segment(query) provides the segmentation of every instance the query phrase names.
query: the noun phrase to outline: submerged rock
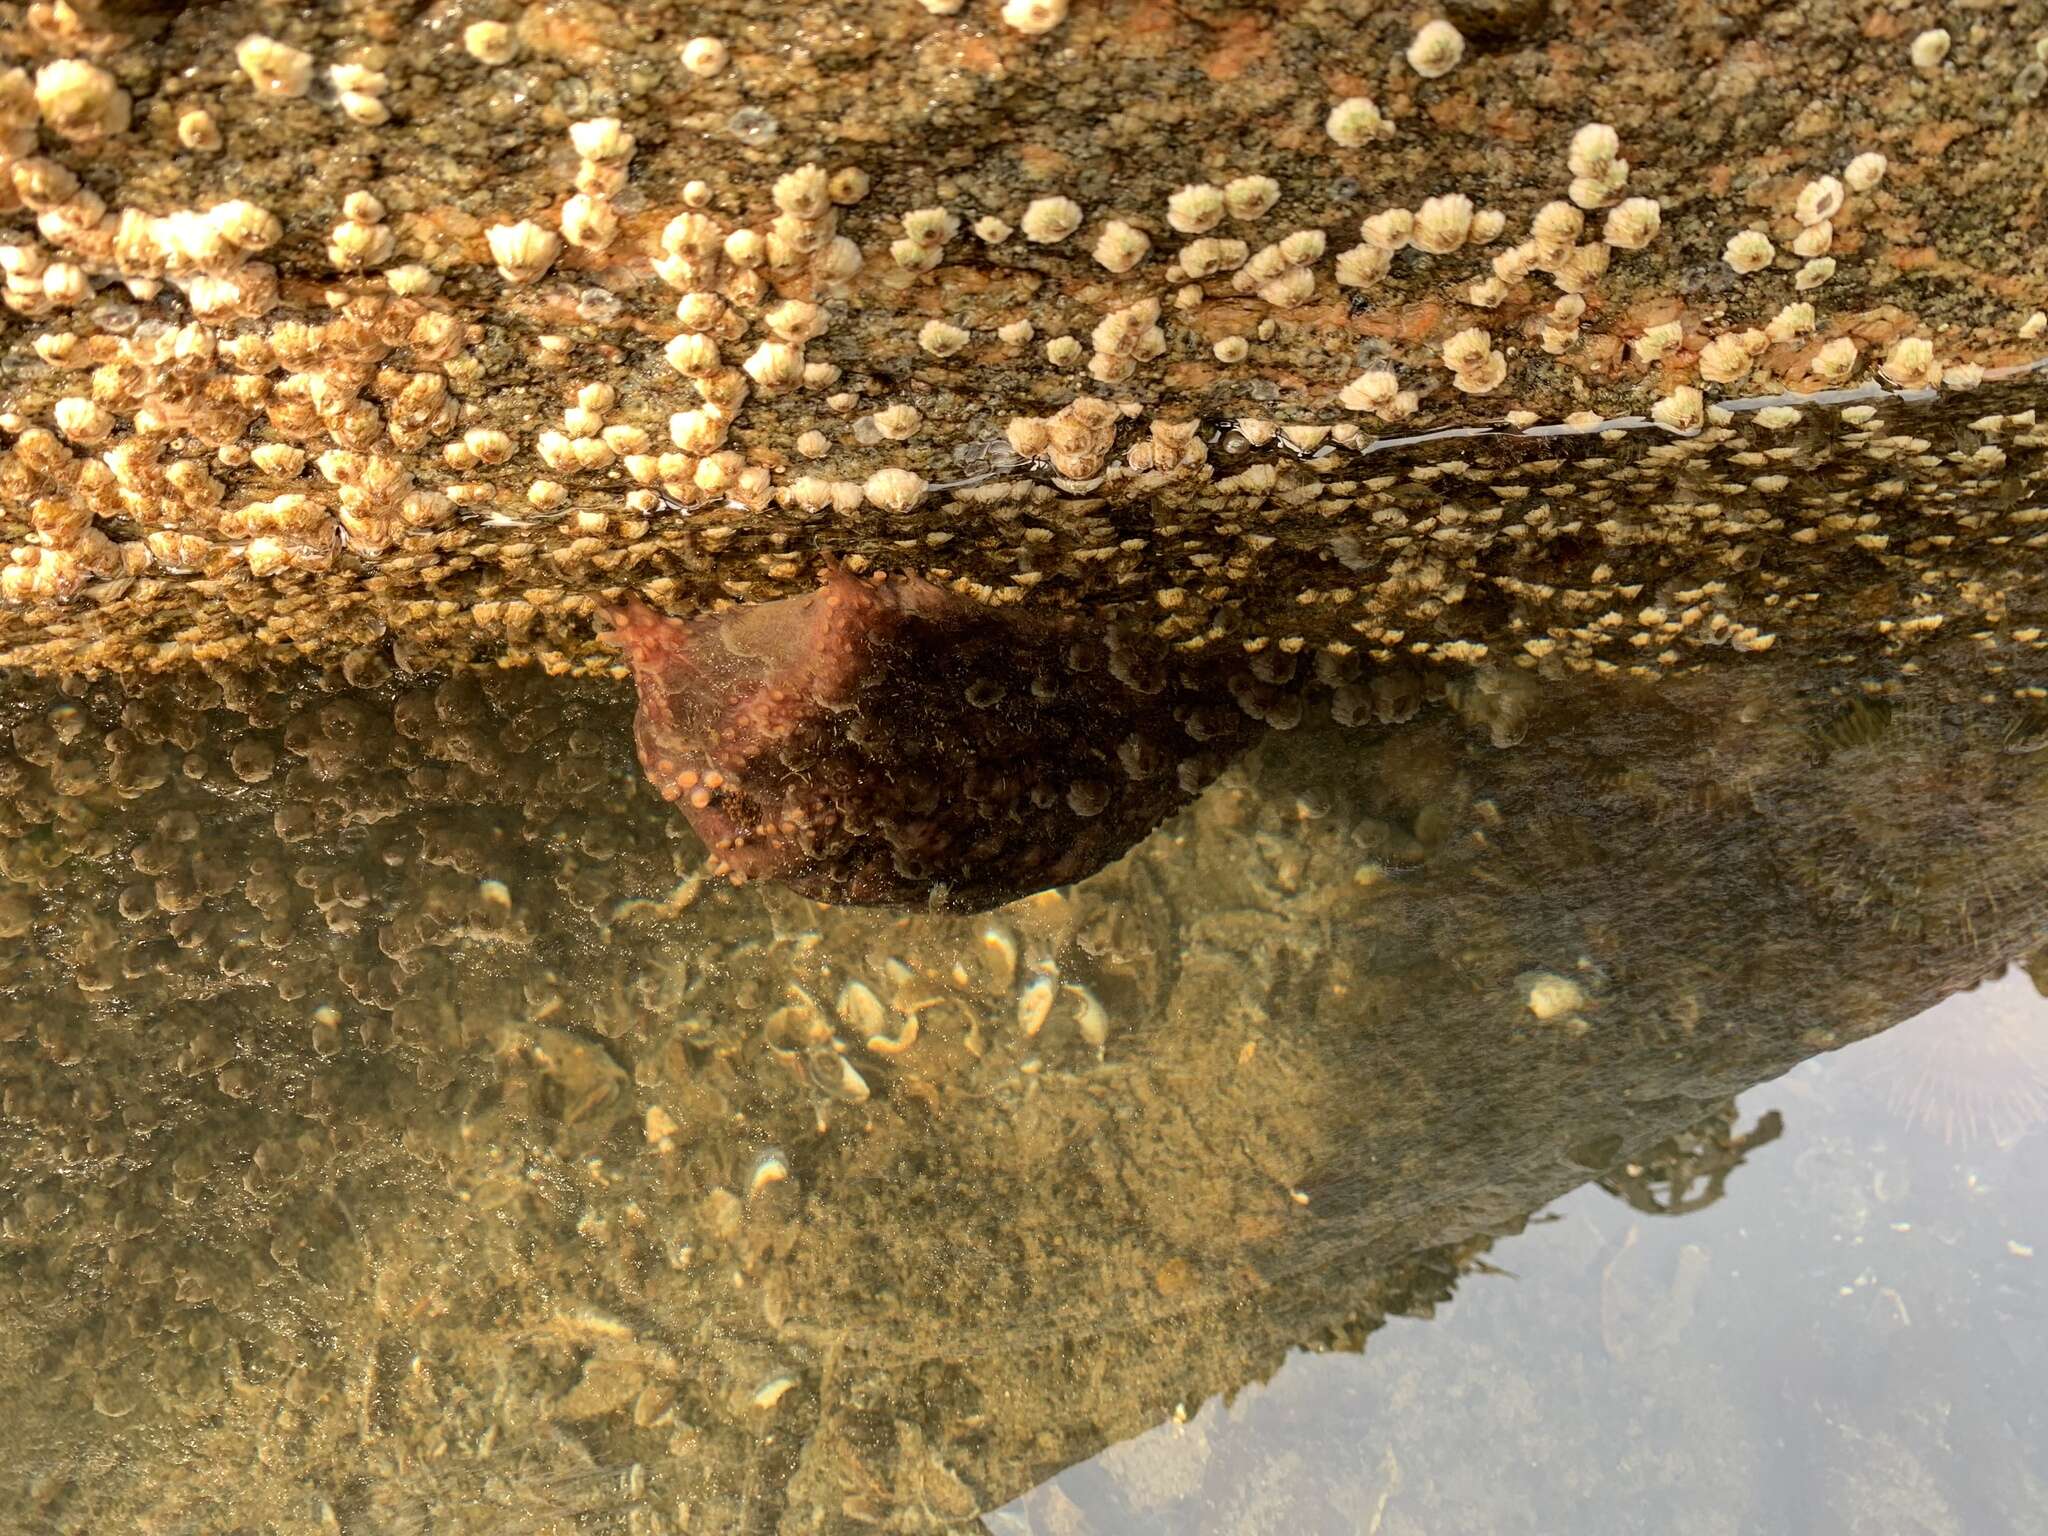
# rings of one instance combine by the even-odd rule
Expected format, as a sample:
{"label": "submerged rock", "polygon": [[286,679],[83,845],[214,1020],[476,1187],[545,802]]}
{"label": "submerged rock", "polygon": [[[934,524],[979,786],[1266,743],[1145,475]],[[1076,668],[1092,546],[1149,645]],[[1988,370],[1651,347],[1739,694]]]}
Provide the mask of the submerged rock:
{"label": "submerged rock", "polygon": [[641,766],[664,798],[675,803],[712,852],[712,869],[737,882],[773,877],[820,901],[975,910],[1081,878],[1115,859],[1207,784],[1257,727],[1226,695],[1167,665],[1160,649],[1113,633],[1106,644],[1075,620],[976,604],[912,574],[865,583],[835,565],[815,592],[690,621],[661,618],[637,601],[611,612],[609,637],[628,657],[640,692],[635,728]]}

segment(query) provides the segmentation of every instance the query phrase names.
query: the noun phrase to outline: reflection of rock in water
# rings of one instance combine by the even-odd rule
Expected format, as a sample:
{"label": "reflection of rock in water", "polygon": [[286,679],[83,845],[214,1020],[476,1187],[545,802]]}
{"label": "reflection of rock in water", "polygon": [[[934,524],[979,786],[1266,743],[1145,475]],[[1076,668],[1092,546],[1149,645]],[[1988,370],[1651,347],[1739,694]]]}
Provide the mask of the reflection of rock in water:
{"label": "reflection of rock in water", "polygon": [[664,798],[676,803],[713,853],[713,869],[738,881],[773,877],[821,901],[975,910],[1087,876],[1116,858],[1208,783],[1257,727],[1220,687],[1209,692],[1132,635],[1097,632],[1070,618],[979,604],[911,575],[869,584],[835,566],[817,591],[693,621],[662,619],[637,602],[611,616],[612,636],[631,662],[640,691],[636,730],[642,766]]}
{"label": "reflection of rock in water", "polygon": [[[1641,698],[1551,690],[1538,717],[1506,686],[1387,698],[1401,731],[1283,733],[1137,851],[1088,882],[977,918],[822,908],[787,891],[700,881],[698,850],[632,769],[624,690],[519,675],[407,678],[369,651],[325,675],[54,688],[14,679],[0,698],[0,975],[0,1212],[13,1257],[0,1266],[0,1387],[15,1392],[41,1497],[28,1521],[133,1529],[138,1510],[207,1527],[285,1525],[316,1487],[348,1530],[471,1498],[459,1461],[532,1517],[550,1496],[528,1479],[640,1465],[645,1487],[592,1493],[715,1528],[987,1506],[1202,1397],[1263,1377],[1294,1347],[1356,1348],[1390,1311],[1427,1315],[1496,1234],[1603,1170],[1658,1188],[1730,1157],[1728,1126],[1674,1139],[1742,1086],[1918,1009],[2034,942],[2034,909],[2006,901],[1973,927],[1860,920],[1795,879],[1811,816],[1839,843],[1842,805],[1928,771],[1921,754],[1821,757],[1784,702],[1808,675],[1767,657],[1744,671],[1754,724],[1713,678]],[[2044,845],[1956,815],[1931,826],[2002,889],[2039,889]],[[1518,977],[1573,976],[1589,1028],[1574,1034],[1532,1011]],[[167,1456],[234,1472],[166,1489]],[[2000,758],[2014,777],[2048,770],[2039,754]],[[81,1443],[120,1471],[81,1479]]]}
{"label": "reflection of rock in water", "polygon": [[2016,972],[1944,1001],[1926,1014],[1852,1048],[1844,1063],[1847,1076],[1885,1104],[1886,1109],[1912,1130],[1939,1137],[1945,1145],[1962,1151],[2009,1147],[2048,1121],[2048,1006],[2022,973]]}
{"label": "reflection of rock in water", "polygon": [[[1771,836],[1787,875],[1847,922],[1881,924],[1897,933],[1942,933],[1967,938],[1979,925],[2001,926],[2009,913],[2030,911],[2039,893],[2010,872],[2027,868],[2048,834],[2048,779],[2014,743],[2033,730],[2033,711],[2014,704],[1985,708],[1921,688],[1895,697],[1865,698],[1819,716],[1808,733],[1809,769],[1778,778],[1760,791],[1773,810]],[[2004,825],[2007,839],[2027,846],[2015,860],[1986,861],[1980,850],[1984,827]]]}

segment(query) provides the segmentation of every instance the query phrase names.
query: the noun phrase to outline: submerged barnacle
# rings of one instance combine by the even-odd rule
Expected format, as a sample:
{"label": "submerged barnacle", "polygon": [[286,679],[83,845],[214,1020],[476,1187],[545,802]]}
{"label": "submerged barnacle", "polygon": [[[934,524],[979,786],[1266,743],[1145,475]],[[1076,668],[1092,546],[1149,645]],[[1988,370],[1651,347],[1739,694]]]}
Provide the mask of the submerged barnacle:
{"label": "submerged barnacle", "polygon": [[922,497],[927,487],[924,480],[912,472],[896,467],[891,467],[876,471],[862,487],[869,502],[882,510],[897,513],[908,512]]}
{"label": "submerged barnacle", "polygon": [[773,1187],[788,1180],[791,1176],[787,1160],[780,1151],[772,1149],[761,1154],[754,1163],[748,1177],[747,1192],[749,1199],[757,1199]]}
{"label": "submerged barnacle", "polygon": [[179,117],[176,130],[179,141],[185,148],[199,152],[214,152],[222,147],[223,140],[213,115],[204,109],[195,108],[185,112]]}
{"label": "submerged barnacle", "polygon": [[1584,1026],[1579,1014],[1588,1001],[1585,991],[1577,982],[1552,972],[1538,971],[1525,974],[1517,980],[1527,1010],[1539,1023]]}
{"label": "submerged barnacle", "polygon": [[795,1378],[787,1375],[777,1375],[767,1379],[754,1389],[749,1398],[749,1406],[760,1411],[766,1411],[776,1406],[784,1396],[796,1386]]}
{"label": "submerged barnacle", "polygon": [[1016,1024],[1021,1035],[1028,1039],[1036,1036],[1050,1017],[1059,994],[1059,980],[1056,970],[1044,969],[1037,972],[1018,994],[1016,1005]]}

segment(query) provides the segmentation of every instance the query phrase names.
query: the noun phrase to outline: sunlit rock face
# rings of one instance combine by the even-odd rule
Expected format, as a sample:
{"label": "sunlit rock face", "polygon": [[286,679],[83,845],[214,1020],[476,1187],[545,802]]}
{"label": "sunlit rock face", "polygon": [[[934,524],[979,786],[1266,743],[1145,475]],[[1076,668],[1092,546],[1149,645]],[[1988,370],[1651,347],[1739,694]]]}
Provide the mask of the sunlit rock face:
{"label": "sunlit rock face", "polygon": [[1102,639],[1072,620],[981,605],[912,575],[865,582],[835,565],[815,592],[692,620],[663,618],[635,600],[612,612],[609,634],[630,661],[640,694],[635,729],[641,763],[653,785],[679,808],[713,853],[713,870],[738,881],[775,878],[820,901],[975,910],[1080,878],[1116,859],[1208,782],[1259,727],[1251,712],[1284,708],[1280,691],[1205,692],[1201,676],[1168,665],[1162,652],[1112,630]]}

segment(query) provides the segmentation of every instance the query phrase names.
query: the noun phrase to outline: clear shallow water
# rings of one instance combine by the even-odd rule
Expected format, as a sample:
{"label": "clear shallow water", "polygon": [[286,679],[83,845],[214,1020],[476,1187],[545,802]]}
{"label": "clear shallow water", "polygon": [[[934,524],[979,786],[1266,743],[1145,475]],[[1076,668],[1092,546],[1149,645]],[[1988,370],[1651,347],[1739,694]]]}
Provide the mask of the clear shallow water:
{"label": "clear shallow water", "polygon": [[20,1472],[0,1508],[22,1530],[606,1531],[1071,1530],[2023,1530],[2039,1508],[2039,1274],[2041,1010],[2020,964],[2041,945],[2048,777],[2037,710],[1967,666],[1867,699],[1805,663],[1767,659],[1655,690],[1416,686],[1411,722],[1277,736],[1133,855],[1081,885],[975,918],[829,910],[770,888],[724,889],[633,767],[624,696],[524,677],[188,680],[143,690],[10,684],[0,1000],[0,1382],[18,1405]]}
{"label": "clear shallow water", "polygon": [[1647,1216],[1603,1189],[1583,1188],[1551,1204],[1426,1322],[1399,1318],[1371,1337],[1363,1354],[1294,1352],[1272,1377],[1099,1454],[987,1518],[994,1532],[1818,1532],[2024,1532],[2038,1529],[2048,1502],[2048,1422],[2037,1388],[2048,1359],[2048,1182],[2048,1004],[2019,971],[1937,1005],[1888,1034],[1810,1062],[1736,1100],[1741,1125],[1780,1115],[1784,1134],[1749,1158],[1717,1202],[1679,1216]]}

